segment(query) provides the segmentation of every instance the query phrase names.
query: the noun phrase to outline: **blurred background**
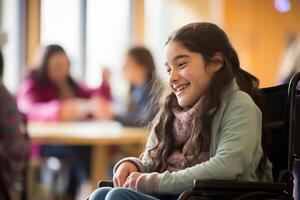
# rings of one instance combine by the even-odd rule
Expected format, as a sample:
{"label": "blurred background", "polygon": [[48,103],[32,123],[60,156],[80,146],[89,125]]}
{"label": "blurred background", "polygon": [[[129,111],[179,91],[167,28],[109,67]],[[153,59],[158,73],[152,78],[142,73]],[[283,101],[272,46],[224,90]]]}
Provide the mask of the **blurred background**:
{"label": "blurred background", "polygon": [[115,0],[111,1],[97,0],[0,0],[0,29],[5,35],[6,43],[3,47],[3,54],[5,62],[4,81],[10,91],[15,92],[24,76],[34,65],[37,49],[42,45],[54,43],[62,45],[69,55],[72,65],[71,72],[77,80],[85,80],[89,86],[96,86],[102,81],[99,77],[102,66],[109,66],[114,76],[119,82],[119,77],[122,59],[127,48],[135,44],[145,45],[152,51],[159,70],[163,72],[162,68],[164,43],[171,32],[185,24],[197,21],[208,21],[216,23],[226,31],[238,53],[243,67],[260,78],[262,87],[274,85],[278,82],[278,74],[283,54],[300,32],[300,4],[299,0],[186,0]]}
{"label": "blurred background", "polygon": [[[3,83],[17,100],[18,107],[26,122],[31,140],[30,146],[29,177],[26,187],[29,187],[30,199],[84,199],[96,186],[97,180],[111,177],[112,166],[120,157],[140,154],[148,133],[147,128],[142,128],[146,123],[135,123],[150,97],[151,81],[147,74],[156,71],[160,80],[164,81],[166,76],[164,65],[164,44],[171,33],[187,23],[205,21],[216,23],[227,33],[240,58],[241,66],[259,78],[261,83],[260,87],[274,86],[287,81],[293,73],[300,70],[300,0],[92,0],[0,0],[0,47],[3,59]],[[47,67],[52,59],[47,60],[47,51],[51,58],[51,51],[63,53],[64,57],[56,65],[58,69],[67,57],[67,67],[66,77],[73,77],[67,84],[57,84],[59,91],[57,96],[45,97],[50,93],[42,93],[43,88],[34,88],[41,82],[31,82],[42,67],[44,61]],[[41,103],[47,104],[51,101],[51,107],[40,108]],[[60,100],[57,105],[51,100]],[[77,170],[78,163],[84,163]],[[146,119],[142,122],[148,122],[152,119]],[[71,96],[74,101],[67,101]],[[144,80],[135,77],[146,77]],[[88,103],[82,99],[89,99]],[[112,139],[106,136],[113,135]],[[73,174],[77,179],[72,179]]]}

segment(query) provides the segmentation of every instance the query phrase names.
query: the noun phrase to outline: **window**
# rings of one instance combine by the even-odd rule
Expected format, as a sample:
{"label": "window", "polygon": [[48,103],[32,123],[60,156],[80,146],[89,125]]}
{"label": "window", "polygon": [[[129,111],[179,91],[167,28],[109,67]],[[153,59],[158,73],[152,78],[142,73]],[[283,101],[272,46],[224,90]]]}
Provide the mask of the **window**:
{"label": "window", "polygon": [[112,1],[100,0],[88,0],[87,7],[87,42],[86,57],[87,61],[86,66],[86,79],[88,84],[92,86],[98,85],[101,80],[100,72],[103,66],[108,66],[117,77],[120,72],[120,67],[124,51],[130,44],[130,29],[131,31],[130,12],[131,0],[116,0]]}
{"label": "window", "polygon": [[2,49],[4,60],[4,70],[3,79],[4,83],[10,92],[14,93],[17,89],[19,84],[20,77],[22,70],[21,70],[25,64],[24,60],[25,50],[24,52],[25,42],[25,7],[25,1],[11,0],[2,0],[0,10],[1,19],[0,30],[6,34],[7,38],[7,42],[3,45]]}
{"label": "window", "polygon": [[[155,59],[158,72],[158,73],[162,74],[165,72],[164,63],[164,44],[170,32],[169,28],[166,26],[168,25],[168,21],[166,17],[168,16],[166,2],[163,0],[159,0],[155,1],[151,0],[145,0],[145,41],[147,47],[149,47],[152,52]],[[166,76],[161,76],[164,77],[168,77]]]}
{"label": "window", "polygon": [[80,55],[80,44],[81,40],[80,19],[83,16],[80,16],[80,11],[81,7],[80,0],[41,0],[41,45],[56,44],[61,45],[66,51],[70,59],[71,63],[71,72],[74,77],[78,79],[82,79],[82,68],[81,64],[82,55]]}
{"label": "window", "polygon": [[72,64],[71,73],[75,78],[85,80],[88,86],[95,87],[101,83],[101,71],[104,66],[109,67],[113,75],[112,79],[117,80],[112,82],[113,91],[117,93],[123,92],[120,81],[121,79],[120,66],[122,61],[124,50],[126,50],[131,42],[131,10],[132,0],[116,0],[112,1],[100,0],[42,0],[41,5],[41,43],[45,45],[52,43],[56,43],[62,45],[68,53]]}

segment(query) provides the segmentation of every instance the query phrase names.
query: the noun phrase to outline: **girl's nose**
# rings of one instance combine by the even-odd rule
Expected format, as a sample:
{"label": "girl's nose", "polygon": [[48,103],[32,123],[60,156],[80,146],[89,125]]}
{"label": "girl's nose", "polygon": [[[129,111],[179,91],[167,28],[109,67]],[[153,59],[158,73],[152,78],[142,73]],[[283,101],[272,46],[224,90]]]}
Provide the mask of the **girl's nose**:
{"label": "girl's nose", "polygon": [[179,80],[179,76],[180,77],[177,71],[176,70],[172,70],[169,75],[169,82],[172,83],[173,83]]}

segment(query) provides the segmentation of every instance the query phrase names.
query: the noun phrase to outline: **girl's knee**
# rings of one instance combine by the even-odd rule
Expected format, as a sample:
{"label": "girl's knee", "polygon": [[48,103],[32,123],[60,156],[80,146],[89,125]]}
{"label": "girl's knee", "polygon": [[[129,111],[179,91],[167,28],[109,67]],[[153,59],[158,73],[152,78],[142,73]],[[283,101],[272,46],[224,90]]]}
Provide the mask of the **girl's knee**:
{"label": "girl's knee", "polygon": [[130,194],[131,190],[130,189],[122,188],[115,188],[111,190],[110,190],[106,197],[106,200],[122,199],[123,200],[131,200],[132,198]]}
{"label": "girl's knee", "polygon": [[97,189],[93,192],[92,193],[89,198],[89,200],[104,200],[108,192],[114,188],[108,187],[102,187]]}

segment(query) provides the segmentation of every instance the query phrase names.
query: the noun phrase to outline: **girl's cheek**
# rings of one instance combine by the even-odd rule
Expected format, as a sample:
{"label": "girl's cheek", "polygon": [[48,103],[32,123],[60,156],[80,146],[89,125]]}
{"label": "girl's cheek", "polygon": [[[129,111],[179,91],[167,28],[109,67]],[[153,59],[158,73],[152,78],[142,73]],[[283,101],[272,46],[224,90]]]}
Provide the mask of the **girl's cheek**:
{"label": "girl's cheek", "polygon": [[199,78],[197,79],[196,86],[199,90],[206,91],[209,87],[210,83],[210,79],[208,77],[204,76],[205,77]]}
{"label": "girl's cheek", "polygon": [[181,77],[189,81],[192,81],[193,73],[191,73],[191,71],[187,69],[182,69],[184,70],[181,70],[179,74],[180,74]]}

